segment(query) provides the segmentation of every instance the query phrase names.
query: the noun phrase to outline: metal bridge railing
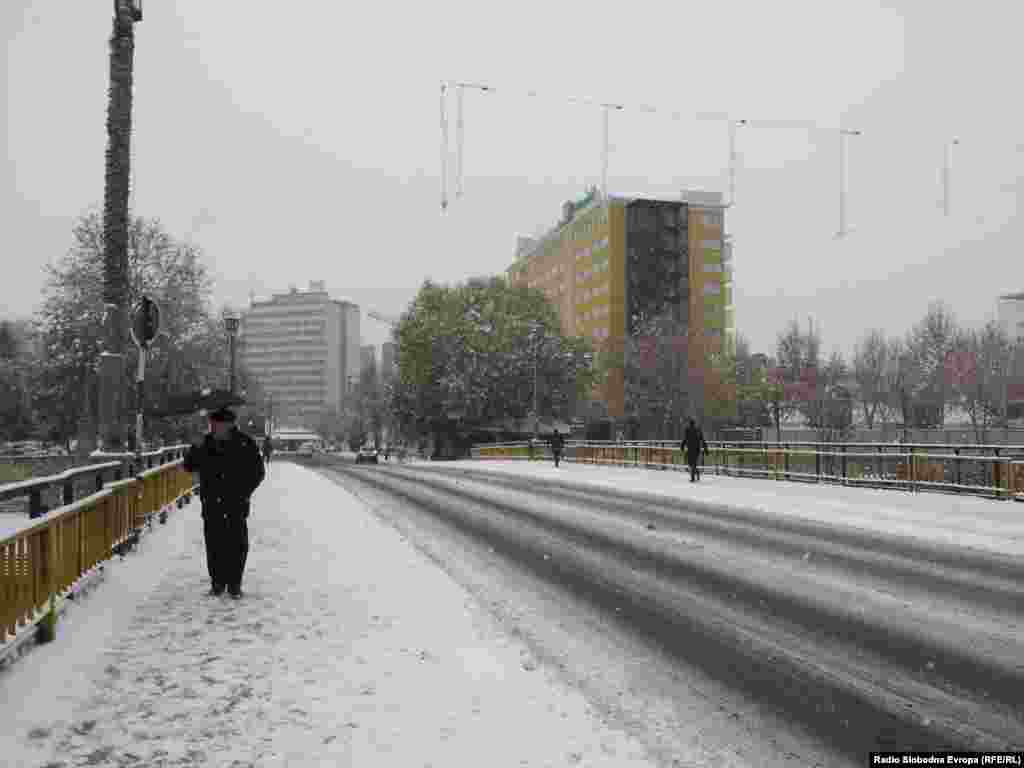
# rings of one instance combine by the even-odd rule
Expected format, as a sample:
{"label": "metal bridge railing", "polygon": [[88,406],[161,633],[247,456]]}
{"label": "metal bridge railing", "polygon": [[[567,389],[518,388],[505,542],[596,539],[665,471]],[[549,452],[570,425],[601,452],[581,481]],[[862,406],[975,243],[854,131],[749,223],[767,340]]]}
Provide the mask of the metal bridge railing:
{"label": "metal bridge railing", "polygon": [[[899,489],[914,491],[931,490],[1024,500],[1024,446],[909,445],[858,443],[807,443],[709,442],[709,450],[703,457],[702,471],[720,475]],[[564,460],[590,464],[682,470],[686,465],[678,443],[662,441],[566,441]],[[538,460],[551,458],[550,446],[544,441],[477,445],[472,448],[472,458]]]}
{"label": "metal bridge railing", "polygon": [[[40,625],[40,639],[53,639],[58,603],[66,598],[74,584],[101,562],[134,545],[143,527],[150,524],[157,514],[164,523],[169,509],[190,499],[193,487],[193,476],[181,468],[184,447],[177,446],[145,455],[141,466],[127,459],[70,470],[59,475],[0,485],[0,499],[23,495],[38,498],[41,490],[56,485],[63,487],[65,503],[26,527],[0,539],[0,659],[29,634],[25,630],[32,625]],[[92,474],[96,479],[96,491],[74,500],[72,481],[80,474]],[[103,484],[104,473],[113,473],[117,479]],[[121,478],[127,468],[129,476]]]}

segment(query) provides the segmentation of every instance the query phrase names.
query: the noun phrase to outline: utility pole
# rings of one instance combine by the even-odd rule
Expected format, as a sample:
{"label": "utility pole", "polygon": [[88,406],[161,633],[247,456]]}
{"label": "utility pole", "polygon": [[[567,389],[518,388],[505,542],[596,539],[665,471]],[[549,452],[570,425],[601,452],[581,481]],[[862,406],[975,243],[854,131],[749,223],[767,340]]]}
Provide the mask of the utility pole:
{"label": "utility pole", "polygon": [[839,131],[839,227],[836,237],[840,239],[846,236],[849,232],[847,221],[846,157],[847,153],[847,137],[862,135],[862,131],[843,129]]}
{"label": "utility pole", "polygon": [[103,328],[104,343],[99,366],[99,420],[100,450],[120,450],[123,446],[122,418],[125,396],[124,350],[126,338],[128,276],[127,271],[128,205],[130,190],[130,148],[134,45],[134,24],[142,19],[140,0],[114,0],[113,31],[109,41],[110,51],[110,81],[108,97],[103,224],[104,239]]}
{"label": "utility pole", "polygon": [[240,321],[238,317],[228,313],[224,318],[225,329],[228,336],[229,348],[229,391],[233,396],[236,392],[236,339],[239,328]]}

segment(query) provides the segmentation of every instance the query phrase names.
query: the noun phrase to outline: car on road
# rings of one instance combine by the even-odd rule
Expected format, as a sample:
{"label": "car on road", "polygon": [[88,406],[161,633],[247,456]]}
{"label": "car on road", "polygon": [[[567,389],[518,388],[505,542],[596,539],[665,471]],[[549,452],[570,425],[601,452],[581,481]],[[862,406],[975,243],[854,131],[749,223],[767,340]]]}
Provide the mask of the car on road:
{"label": "car on road", "polygon": [[305,443],[300,445],[296,453],[300,456],[313,456],[315,451],[314,445],[311,443]]}
{"label": "car on road", "polygon": [[356,463],[371,463],[378,464],[378,451],[376,447],[371,445],[365,445],[358,450],[356,458]]}

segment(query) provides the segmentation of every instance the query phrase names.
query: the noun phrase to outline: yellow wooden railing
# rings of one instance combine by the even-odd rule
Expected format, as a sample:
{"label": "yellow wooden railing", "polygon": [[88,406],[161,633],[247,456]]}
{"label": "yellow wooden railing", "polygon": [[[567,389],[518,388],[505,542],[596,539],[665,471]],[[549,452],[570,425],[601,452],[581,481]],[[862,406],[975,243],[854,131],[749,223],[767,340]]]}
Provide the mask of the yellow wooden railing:
{"label": "yellow wooden railing", "polygon": [[[194,476],[182,469],[180,457],[171,461],[144,471],[132,478],[107,483],[101,490],[57,508],[28,526],[0,540],[0,649],[19,635],[28,626],[40,624],[40,640],[53,639],[58,605],[74,584],[98,564],[134,542],[144,525],[157,514],[164,518],[172,507],[191,497]],[[53,482],[48,477],[33,483]]]}

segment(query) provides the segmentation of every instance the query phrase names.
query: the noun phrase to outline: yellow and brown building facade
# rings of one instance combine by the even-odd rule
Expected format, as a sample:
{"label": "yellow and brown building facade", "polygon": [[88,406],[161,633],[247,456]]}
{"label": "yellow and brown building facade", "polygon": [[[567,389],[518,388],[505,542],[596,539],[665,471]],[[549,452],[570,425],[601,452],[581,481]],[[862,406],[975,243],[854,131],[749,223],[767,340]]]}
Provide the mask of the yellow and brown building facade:
{"label": "yellow and brown building facade", "polygon": [[[731,255],[724,231],[724,207],[715,195],[690,193],[679,200],[613,197],[603,201],[594,194],[575,204],[567,204],[562,223],[540,239],[520,238],[514,263],[507,272],[512,283],[541,289],[558,309],[564,334],[591,338],[596,348],[625,355],[625,340],[634,334],[643,317],[669,312],[687,326],[689,337],[702,339],[701,349],[720,349],[732,343],[735,331]],[[598,398],[606,403],[610,417],[624,417],[625,397],[624,365],[613,367]],[[691,354],[690,366],[703,364],[701,360]]]}

